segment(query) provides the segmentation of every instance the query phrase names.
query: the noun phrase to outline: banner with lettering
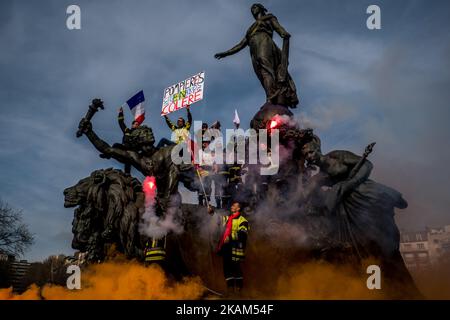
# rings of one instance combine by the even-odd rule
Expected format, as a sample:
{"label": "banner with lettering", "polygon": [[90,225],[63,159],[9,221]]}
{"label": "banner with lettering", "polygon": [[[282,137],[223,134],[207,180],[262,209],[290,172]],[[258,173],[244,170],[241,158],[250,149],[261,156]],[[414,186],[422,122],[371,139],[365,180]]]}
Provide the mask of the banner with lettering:
{"label": "banner with lettering", "polygon": [[205,76],[205,72],[201,72],[197,74],[190,77],[185,80],[168,87],[164,91],[163,101],[161,114],[162,116],[181,109],[187,106],[199,101],[203,99]]}

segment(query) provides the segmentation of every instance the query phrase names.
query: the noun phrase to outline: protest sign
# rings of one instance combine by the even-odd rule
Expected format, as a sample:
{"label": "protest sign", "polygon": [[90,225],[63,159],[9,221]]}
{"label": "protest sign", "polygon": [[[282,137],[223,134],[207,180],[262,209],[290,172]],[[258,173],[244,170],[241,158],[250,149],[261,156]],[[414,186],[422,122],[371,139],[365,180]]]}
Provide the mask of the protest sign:
{"label": "protest sign", "polygon": [[168,87],[164,91],[163,101],[161,115],[166,115],[177,110],[184,108],[187,106],[199,101],[203,99],[204,87],[205,76],[205,72],[201,72],[197,74],[190,77],[185,80],[173,85]]}

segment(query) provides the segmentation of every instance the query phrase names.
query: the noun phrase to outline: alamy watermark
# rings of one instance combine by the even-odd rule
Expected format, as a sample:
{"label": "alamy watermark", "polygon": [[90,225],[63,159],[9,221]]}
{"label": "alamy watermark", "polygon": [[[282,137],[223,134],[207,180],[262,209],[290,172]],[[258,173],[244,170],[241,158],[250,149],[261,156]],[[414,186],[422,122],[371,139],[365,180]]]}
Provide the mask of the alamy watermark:
{"label": "alamy watermark", "polygon": [[69,265],[66,271],[67,274],[70,274],[66,281],[66,285],[67,289],[72,290],[80,290],[81,288],[81,270],[79,266],[77,265]]}
{"label": "alamy watermark", "polygon": [[[185,142],[180,143],[173,148],[171,155],[172,161],[176,164],[189,164],[193,163],[201,166],[206,164],[206,166],[227,164],[241,164],[260,165],[260,175],[274,175],[278,173],[280,161],[279,152],[279,129],[270,129],[270,144],[269,141],[269,131],[266,129],[260,129],[257,131],[253,129],[226,129],[225,142],[221,131],[217,129],[208,129],[202,133],[202,121],[194,121],[194,132],[195,139],[192,139],[191,135],[187,134]],[[175,131],[172,134],[172,140],[175,140]],[[209,145],[204,146],[205,143]]]}
{"label": "alamy watermark", "polygon": [[379,30],[382,28],[381,25],[381,10],[379,6],[377,5],[371,5],[366,9],[366,13],[371,15],[367,18],[366,23],[366,25],[369,30]]}
{"label": "alamy watermark", "polygon": [[72,30],[80,30],[81,28],[81,8],[77,5],[69,5],[66,10],[66,13],[70,15],[66,18],[66,25],[67,29]]}
{"label": "alamy watermark", "polygon": [[366,284],[367,288],[370,290],[375,290],[373,289],[381,290],[381,268],[377,265],[371,265],[367,267],[366,272],[366,273],[370,275],[367,279]]}

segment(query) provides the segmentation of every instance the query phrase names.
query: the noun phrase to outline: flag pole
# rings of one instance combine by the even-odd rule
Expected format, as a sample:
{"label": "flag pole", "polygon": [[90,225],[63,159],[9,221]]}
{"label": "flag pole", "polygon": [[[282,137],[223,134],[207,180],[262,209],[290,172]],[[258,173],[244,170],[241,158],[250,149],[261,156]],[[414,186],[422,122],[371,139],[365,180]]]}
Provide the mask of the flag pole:
{"label": "flag pole", "polygon": [[[196,172],[200,182],[205,199],[208,208],[209,206],[208,197],[207,197],[204,185],[202,179],[202,178],[198,169],[198,165],[194,164],[196,162],[194,161],[195,157],[194,154],[196,149],[196,145],[194,141],[190,139],[190,144],[191,160],[194,165]],[[194,151],[192,150],[194,147]]]}
{"label": "flag pole", "polygon": [[199,178],[200,182],[203,192],[207,206],[208,208],[209,206],[208,198],[206,194],[206,193],[202,179],[202,178],[199,172],[198,168],[197,167],[196,171]]}

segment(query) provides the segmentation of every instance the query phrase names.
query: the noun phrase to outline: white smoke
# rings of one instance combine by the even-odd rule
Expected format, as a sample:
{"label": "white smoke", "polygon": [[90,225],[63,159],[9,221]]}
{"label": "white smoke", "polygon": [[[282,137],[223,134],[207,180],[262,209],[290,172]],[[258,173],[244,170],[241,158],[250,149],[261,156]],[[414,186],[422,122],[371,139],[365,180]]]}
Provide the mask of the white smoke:
{"label": "white smoke", "polygon": [[345,122],[347,123],[356,118],[360,112],[360,108],[351,104],[347,105],[335,102],[331,102],[331,103],[315,105],[312,109],[310,114],[303,112],[296,116],[296,120],[300,125],[300,127],[304,129],[308,128],[320,130],[324,131],[328,130],[337,124]]}
{"label": "white smoke", "polygon": [[179,213],[180,210],[178,205],[179,201],[178,197],[174,196],[170,199],[168,208],[162,216],[157,215],[155,209],[155,197],[156,193],[155,190],[149,190],[144,187],[145,199],[145,211],[139,224],[138,228],[139,234],[152,238],[159,239],[165,236],[170,232],[173,232],[179,234],[183,232],[183,228]]}

